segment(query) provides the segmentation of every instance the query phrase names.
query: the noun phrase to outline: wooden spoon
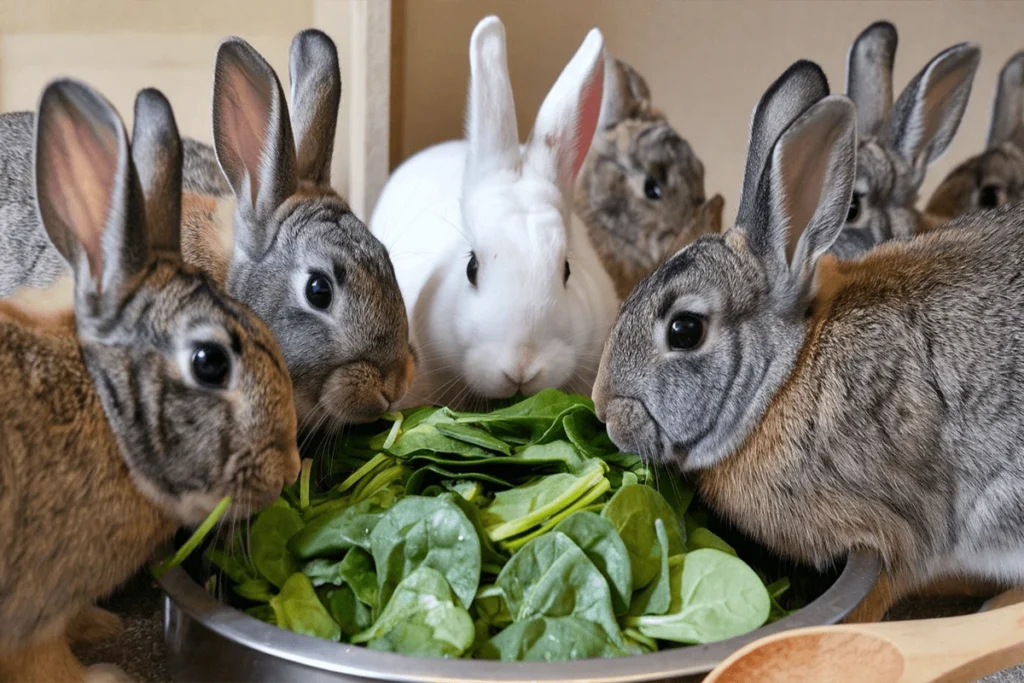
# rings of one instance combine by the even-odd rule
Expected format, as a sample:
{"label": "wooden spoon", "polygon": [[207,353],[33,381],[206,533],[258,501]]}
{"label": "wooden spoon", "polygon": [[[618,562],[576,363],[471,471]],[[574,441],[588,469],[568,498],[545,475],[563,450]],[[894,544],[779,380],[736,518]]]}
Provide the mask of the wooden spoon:
{"label": "wooden spoon", "polygon": [[1024,603],[961,617],[866,624],[855,624],[795,629],[763,638],[740,649],[718,666],[704,679],[704,683],[945,683],[966,683],[1024,661]]}

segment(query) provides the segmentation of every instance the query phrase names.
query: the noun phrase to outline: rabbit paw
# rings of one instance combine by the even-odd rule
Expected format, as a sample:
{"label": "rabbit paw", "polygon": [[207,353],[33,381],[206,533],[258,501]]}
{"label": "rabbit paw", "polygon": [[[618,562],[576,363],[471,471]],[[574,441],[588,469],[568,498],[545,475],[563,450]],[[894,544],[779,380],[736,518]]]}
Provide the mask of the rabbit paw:
{"label": "rabbit paw", "polygon": [[93,644],[116,639],[124,629],[121,619],[115,614],[94,605],[89,605],[76,614],[68,624],[67,636],[71,643]]}
{"label": "rabbit paw", "polygon": [[87,667],[85,678],[85,683],[136,683],[136,681],[132,678],[119,667],[115,665],[107,663],[102,663]]}

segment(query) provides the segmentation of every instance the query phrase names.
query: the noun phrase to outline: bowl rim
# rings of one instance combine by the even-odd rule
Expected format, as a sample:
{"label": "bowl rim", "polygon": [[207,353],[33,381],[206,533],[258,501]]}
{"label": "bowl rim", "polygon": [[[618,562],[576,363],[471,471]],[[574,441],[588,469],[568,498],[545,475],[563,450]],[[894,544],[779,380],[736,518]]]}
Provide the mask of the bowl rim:
{"label": "bowl rim", "polygon": [[823,594],[803,608],[780,620],[744,635],[713,643],[670,649],[643,655],[603,659],[588,659],[565,662],[505,662],[486,660],[422,658],[372,650],[362,646],[336,643],[279,629],[218,601],[178,566],[156,580],[165,594],[165,641],[170,633],[168,615],[174,607],[222,638],[272,657],[319,670],[368,679],[418,683],[464,683],[483,681],[543,681],[611,683],[658,680],[706,673],[740,647],[766,636],[789,629],[836,623],[850,613],[867,595],[875,584],[882,568],[880,556],[869,550],[852,550],[839,577]]}

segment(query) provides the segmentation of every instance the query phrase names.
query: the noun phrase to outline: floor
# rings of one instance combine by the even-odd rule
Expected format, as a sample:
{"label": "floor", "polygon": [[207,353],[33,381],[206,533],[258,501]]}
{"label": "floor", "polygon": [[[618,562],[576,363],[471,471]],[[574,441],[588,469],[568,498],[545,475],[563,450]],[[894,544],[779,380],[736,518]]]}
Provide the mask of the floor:
{"label": "floor", "polygon": [[[77,654],[85,663],[111,662],[120,666],[140,683],[172,683],[167,675],[162,638],[162,605],[161,594],[145,577],[141,577],[111,599],[107,607],[120,614],[124,620],[125,630],[120,639],[100,645],[77,648]],[[889,618],[903,619],[948,616],[974,611],[979,604],[976,599],[931,599],[924,601],[908,601],[896,607]],[[981,679],[984,683],[1024,683],[1024,665]]]}

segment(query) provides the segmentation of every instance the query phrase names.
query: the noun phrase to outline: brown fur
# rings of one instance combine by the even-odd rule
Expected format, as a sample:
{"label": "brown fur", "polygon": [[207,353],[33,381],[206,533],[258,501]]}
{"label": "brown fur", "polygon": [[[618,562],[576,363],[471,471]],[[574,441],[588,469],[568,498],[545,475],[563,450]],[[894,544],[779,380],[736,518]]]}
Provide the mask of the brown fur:
{"label": "brown fur", "polygon": [[[20,319],[0,318],[0,374],[6,379],[0,386],[0,454],[0,491],[9,492],[0,496],[0,585],[17,586],[17,593],[3,603],[0,615],[0,681],[81,680],[84,670],[71,656],[62,632],[70,619],[131,576],[176,526],[139,492],[119,451],[88,372],[83,364],[75,337],[67,332],[26,328]],[[17,652],[28,641],[30,649]]]}

